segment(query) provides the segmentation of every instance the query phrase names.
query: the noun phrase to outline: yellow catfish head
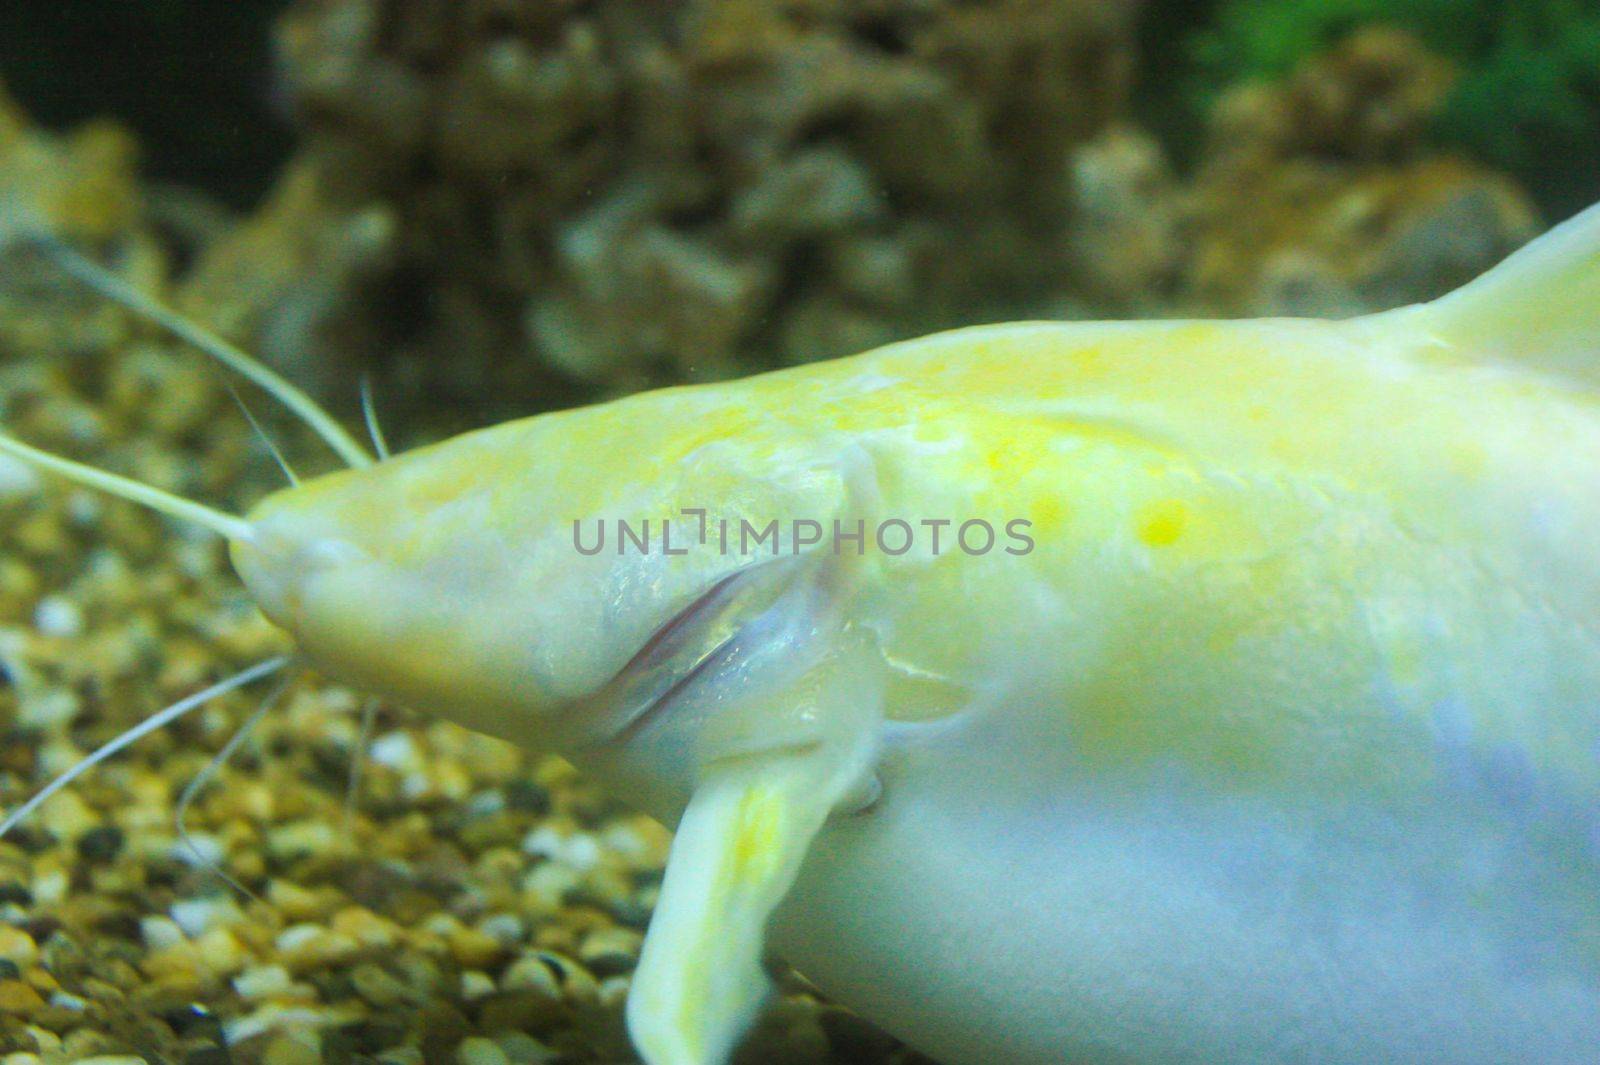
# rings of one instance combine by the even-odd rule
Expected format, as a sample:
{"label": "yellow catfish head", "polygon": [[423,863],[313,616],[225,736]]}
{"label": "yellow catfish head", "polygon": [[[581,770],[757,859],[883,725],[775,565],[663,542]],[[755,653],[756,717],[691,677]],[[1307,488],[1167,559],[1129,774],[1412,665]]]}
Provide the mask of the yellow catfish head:
{"label": "yellow catfish head", "polygon": [[847,489],[831,450],[815,431],[743,401],[735,389],[721,392],[674,391],[502,425],[367,467],[343,472],[278,492],[248,515],[252,536],[233,541],[235,566],[266,614],[293,636],[308,657],[339,679],[541,749],[583,747],[637,725],[665,694],[784,594],[818,579],[807,548],[793,543],[794,518],[832,519]]}

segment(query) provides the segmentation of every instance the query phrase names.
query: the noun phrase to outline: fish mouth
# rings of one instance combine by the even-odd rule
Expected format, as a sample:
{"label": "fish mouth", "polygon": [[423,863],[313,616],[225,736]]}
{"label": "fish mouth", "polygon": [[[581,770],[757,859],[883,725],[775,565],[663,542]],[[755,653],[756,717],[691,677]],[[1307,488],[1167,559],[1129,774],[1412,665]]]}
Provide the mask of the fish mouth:
{"label": "fish mouth", "polygon": [[753,622],[763,616],[790,584],[796,559],[769,560],[737,570],[716,580],[691,602],[659,626],[612,679],[586,700],[607,723],[591,749],[624,746],[685,699],[708,677],[717,675],[717,667],[736,654]]}

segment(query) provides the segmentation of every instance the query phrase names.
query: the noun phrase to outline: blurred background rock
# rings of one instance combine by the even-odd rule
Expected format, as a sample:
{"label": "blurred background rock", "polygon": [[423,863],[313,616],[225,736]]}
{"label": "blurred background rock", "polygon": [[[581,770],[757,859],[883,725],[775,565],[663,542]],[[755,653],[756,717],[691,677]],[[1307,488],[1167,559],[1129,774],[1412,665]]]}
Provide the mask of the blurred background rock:
{"label": "blurred background rock", "polygon": [[328,395],[350,397],[355,369],[371,369],[387,410],[431,413],[438,431],[665,383],[711,379],[851,352],[950,325],[1016,317],[1355,312],[1427,297],[1460,282],[1600,190],[1600,17],[1567,0],[1510,5],[1456,0],[1219,0],[1183,5],[1125,0],[700,0],[662,5],[626,0],[254,0],[222,6],[183,1],[7,6],[0,16],[0,74],[29,116],[58,130],[103,115],[129,129],[142,148],[139,220],[168,250],[173,299]]}

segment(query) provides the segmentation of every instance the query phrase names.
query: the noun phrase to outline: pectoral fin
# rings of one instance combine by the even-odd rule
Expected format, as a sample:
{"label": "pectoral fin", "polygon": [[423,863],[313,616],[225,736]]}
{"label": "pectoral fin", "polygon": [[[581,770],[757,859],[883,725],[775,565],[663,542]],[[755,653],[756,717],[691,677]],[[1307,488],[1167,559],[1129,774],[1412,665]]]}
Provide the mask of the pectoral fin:
{"label": "pectoral fin", "polygon": [[[709,762],[677,828],[660,897],[633,980],[626,1016],[636,1046],[648,1065],[716,1065],[726,1059],[763,1004],[771,988],[760,964],[767,921],[795,880],[810,844],[835,808],[861,795],[869,770],[874,731],[861,726],[868,716],[855,712],[845,727],[804,746],[741,754]],[[822,684],[801,685],[800,698],[819,701],[818,717],[827,721],[829,701],[872,698],[847,682],[854,674],[832,668]]]}

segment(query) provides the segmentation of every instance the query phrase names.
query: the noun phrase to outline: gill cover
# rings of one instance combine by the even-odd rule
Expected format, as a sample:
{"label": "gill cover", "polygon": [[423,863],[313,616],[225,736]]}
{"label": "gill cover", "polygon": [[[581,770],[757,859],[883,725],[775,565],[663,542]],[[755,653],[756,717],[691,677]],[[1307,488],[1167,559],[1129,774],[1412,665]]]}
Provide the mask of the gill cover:
{"label": "gill cover", "polygon": [[856,575],[846,560],[813,554],[755,563],[707,592],[687,618],[674,619],[624,675],[624,682],[596,694],[597,701],[643,706],[598,749],[576,752],[578,764],[611,781],[615,790],[676,828],[660,897],[649,927],[627,1005],[627,1025],[647,1065],[718,1065],[726,1059],[770,992],[761,964],[768,918],[788,893],[813,842],[832,813],[868,806],[878,792],[875,771],[887,676],[884,658],[870,630],[853,620]]}

